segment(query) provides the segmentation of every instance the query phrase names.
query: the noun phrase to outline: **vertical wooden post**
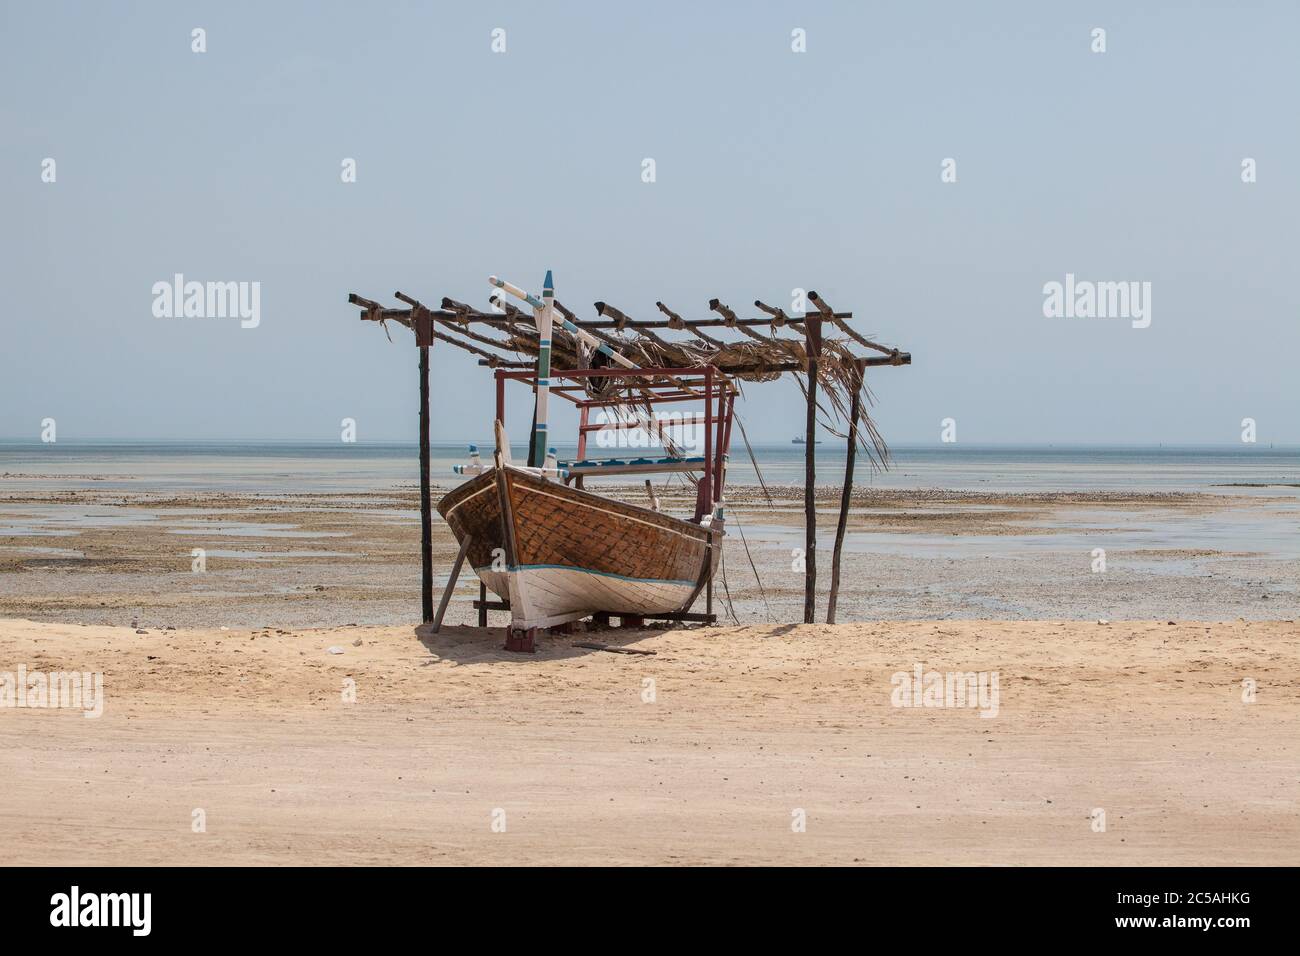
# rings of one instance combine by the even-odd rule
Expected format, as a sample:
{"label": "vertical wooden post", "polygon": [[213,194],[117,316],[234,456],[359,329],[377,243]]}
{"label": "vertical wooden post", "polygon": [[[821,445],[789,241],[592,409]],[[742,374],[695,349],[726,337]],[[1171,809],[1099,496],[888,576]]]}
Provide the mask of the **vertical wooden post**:
{"label": "vertical wooden post", "polygon": [[847,519],[851,501],[858,430],[858,420],[860,415],[863,368],[857,365],[853,384],[846,454],[846,461],[839,514],[833,550],[831,580],[828,601],[827,624],[836,624],[836,610],[841,568],[841,551],[846,531]]}
{"label": "vertical wooden post", "polygon": [[417,308],[413,317],[419,356],[420,400],[420,480],[421,514],[422,600],[422,622],[427,623],[434,621],[433,594],[432,539],[432,511],[430,487],[430,412],[429,389],[429,352],[433,339],[433,319],[431,314],[423,308]]}
{"label": "vertical wooden post", "polygon": [[805,582],[804,623],[815,623],[816,563],[815,459],[818,362],[821,345],[821,318],[805,316],[806,348],[808,361],[805,463]]}

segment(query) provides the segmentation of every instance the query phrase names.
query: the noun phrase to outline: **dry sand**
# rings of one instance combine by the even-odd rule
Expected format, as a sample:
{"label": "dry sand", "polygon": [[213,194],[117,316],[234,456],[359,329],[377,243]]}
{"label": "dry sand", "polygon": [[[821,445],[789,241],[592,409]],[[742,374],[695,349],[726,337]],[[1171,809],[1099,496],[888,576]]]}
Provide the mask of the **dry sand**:
{"label": "dry sand", "polygon": [[[411,627],[165,631],[4,620],[0,622],[0,669],[103,671],[107,703],[97,720],[70,710],[0,709],[0,834],[9,864],[815,863],[820,864],[1300,864],[1300,633],[1295,622],[919,622],[622,632],[548,639],[536,656],[499,651],[500,633],[460,627],[421,637]],[[891,707],[891,674],[925,668],[999,672],[999,715],[984,720],[976,710]],[[656,651],[655,657],[623,655],[573,648],[583,638]],[[1257,700],[1243,702],[1244,678],[1258,682]],[[806,812],[806,832],[792,832],[792,812]],[[206,814],[206,833],[191,832],[195,809]],[[346,679],[355,681],[356,703],[342,701]],[[1092,828],[1094,810],[1105,810],[1105,833]],[[496,810],[504,811],[505,833],[492,830]]]}

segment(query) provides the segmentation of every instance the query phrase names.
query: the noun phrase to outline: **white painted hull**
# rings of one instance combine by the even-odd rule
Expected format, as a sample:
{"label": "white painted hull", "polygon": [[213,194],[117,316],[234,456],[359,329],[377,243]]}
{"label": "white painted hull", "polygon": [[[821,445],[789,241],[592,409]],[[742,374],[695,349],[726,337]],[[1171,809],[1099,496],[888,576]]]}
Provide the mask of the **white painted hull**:
{"label": "white painted hull", "polygon": [[630,579],[573,568],[553,567],[527,567],[509,571],[493,571],[489,568],[475,569],[487,588],[511,604],[512,625],[518,627],[550,627],[590,615],[593,605],[608,613],[646,616],[677,611],[689,602],[697,586],[695,582]]}

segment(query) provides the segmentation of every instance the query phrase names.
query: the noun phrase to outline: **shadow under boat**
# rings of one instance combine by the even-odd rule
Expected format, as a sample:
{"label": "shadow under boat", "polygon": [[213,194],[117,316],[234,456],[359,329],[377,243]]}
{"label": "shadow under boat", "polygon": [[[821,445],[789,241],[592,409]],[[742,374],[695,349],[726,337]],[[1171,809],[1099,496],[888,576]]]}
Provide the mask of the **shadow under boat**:
{"label": "shadow under boat", "polygon": [[[568,633],[549,631],[547,640],[538,640],[532,650],[547,659],[569,659],[610,652],[639,660],[641,655],[653,658],[658,652],[639,649],[641,642],[673,630],[706,626],[702,624],[648,624],[640,627],[623,627],[611,626]],[[441,660],[459,663],[471,663],[520,661],[519,655],[501,644],[501,627],[482,627],[471,625],[445,625],[435,631],[430,623],[415,626],[412,632],[431,656],[425,664],[434,664]]]}

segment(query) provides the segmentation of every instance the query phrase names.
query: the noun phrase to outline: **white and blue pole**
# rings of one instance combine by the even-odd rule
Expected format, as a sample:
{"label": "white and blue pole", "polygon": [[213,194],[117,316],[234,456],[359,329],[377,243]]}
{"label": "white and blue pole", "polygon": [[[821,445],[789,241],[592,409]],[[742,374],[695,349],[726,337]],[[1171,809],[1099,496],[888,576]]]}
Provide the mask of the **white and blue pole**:
{"label": "white and blue pole", "polygon": [[539,345],[536,394],[536,419],[534,427],[533,457],[529,464],[533,467],[543,467],[548,446],[548,414],[551,362],[551,338],[554,315],[554,291],[552,273],[548,269],[544,281],[541,307],[534,310],[539,333]]}
{"label": "white and blue pole", "polygon": [[[539,334],[539,349],[537,371],[536,417],[532,446],[532,454],[529,461],[531,467],[544,468],[548,447],[548,404],[550,384],[552,331],[557,318],[554,303],[554,290],[552,272],[547,270],[541,299],[495,276],[489,276],[489,283],[520,299],[532,307]],[[560,315],[558,320],[561,327],[597,352],[603,354],[616,364],[628,369],[637,369],[636,365],[595,337]]]}

